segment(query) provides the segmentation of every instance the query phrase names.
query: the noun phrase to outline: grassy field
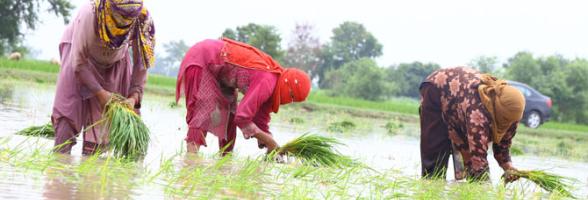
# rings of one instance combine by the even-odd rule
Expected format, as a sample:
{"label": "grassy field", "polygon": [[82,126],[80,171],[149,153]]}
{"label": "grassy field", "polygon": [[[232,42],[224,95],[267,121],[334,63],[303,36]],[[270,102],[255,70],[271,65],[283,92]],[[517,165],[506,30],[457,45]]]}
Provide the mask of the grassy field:
{"label": "grassy field", "polygon": [[308,99],[309,102],[320,104],[324,104],[344,106],[358,108],[368,109],[382,111],[401,113],[406,114],[417,115],[419,105],[417,100],[406,98],[399,98],[390,100],[382,101],[371,101],[353,98],[347,97],[335,97],[327,95],[326,91],[317,90],[319,91],[312,91]]}

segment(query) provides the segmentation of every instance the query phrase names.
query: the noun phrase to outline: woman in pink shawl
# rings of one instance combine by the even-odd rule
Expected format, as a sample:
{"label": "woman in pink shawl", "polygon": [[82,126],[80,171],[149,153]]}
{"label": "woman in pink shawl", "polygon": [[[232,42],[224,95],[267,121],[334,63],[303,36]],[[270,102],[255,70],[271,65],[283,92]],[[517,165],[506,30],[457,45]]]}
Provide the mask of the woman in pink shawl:
{"label": "woman in pink shawl", "polygon": [[129,98],[125,101],[138,111],[141,106],[141,101],[147,73],[147,68],[153,65],[154,30],[153,23],[142,0],[92,0],[81,7],[77,16],[68,26],[64,33],[59,47],[62,66],[59,75],[55,100],[51,118],[56,134],[55,140],[56,152],[69,154],[80,132],[84,132],[83,137],[83,155],[93,154],[108,144],[107,133],[97,126],[86,129],[100,119],[104,107],[110,98],[111,93],[117,93]]}
{"label": "woman in pink shawl", "polygon": [[[278,146],[269,132],[270,113],[278,111],[280,105],[304,101],[310,92],[310,80],[307,74],[300,70],[293,68],[284,69],[274,60],[270,56],[247,44],[224,38],[220,40],[204,40],[194,45],[187,53],[181,65],[177,83],[176,102],[181,95],[183,89],[185,93],[187,113],[186,120],[189,127],[186,140],[188,152],[196,153],[202,145],[206,146],[205,138],[208,131],[219,138],[219,147],[225,153],[233,151],[236,135],[236,128],[239,127],[246,139],[253,137],[257,139],[259,148],[267,147],[268,153]],[[245,94],[237,106],[237,92]]]}

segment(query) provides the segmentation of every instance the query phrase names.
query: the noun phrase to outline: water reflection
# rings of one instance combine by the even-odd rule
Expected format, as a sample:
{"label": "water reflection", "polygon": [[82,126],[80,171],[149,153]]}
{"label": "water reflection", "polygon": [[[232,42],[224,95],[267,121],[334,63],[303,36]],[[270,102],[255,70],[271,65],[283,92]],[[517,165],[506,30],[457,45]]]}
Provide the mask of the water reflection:
{"label": "water reflection", "polygon": [[102,159],[96,156],[90,157],[83,157],[78,163],[70,156],[57,155],[56,164],[51,168],[46,171],[46,182],[44,186],[43,197],[47,199],[53,199],[57,200],[66,199],[129,199],[134,195],[135,190],[139,183],[137,180],[139,170],[134,167],[134,163],[113,162],[109,159]]}
{"label": "water reflection", "polygon": [[14,92],[14,88],[12,85],[4,84],[0,84],[0,104],[4,104],[5,103],[12,98],[13,92]]}

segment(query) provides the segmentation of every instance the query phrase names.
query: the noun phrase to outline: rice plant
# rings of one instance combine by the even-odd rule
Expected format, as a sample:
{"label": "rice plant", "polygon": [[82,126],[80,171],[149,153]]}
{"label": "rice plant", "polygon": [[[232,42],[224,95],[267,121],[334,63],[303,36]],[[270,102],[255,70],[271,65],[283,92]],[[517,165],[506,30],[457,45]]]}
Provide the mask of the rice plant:
{"label": "rice plant", "polygon": [[348,132],[356,128],[356,124],[352,122],[347,120],[342,120],[344,121],[330,123],[327,129],[330,132],[334,132],[343,133]]}
{"label": "rice plant", "polygon": [[388,134],[392,135],[396,135],[400,129],[404,128],[404,126],[398,119],[394,119],[394,120],[387,122],[384,126],[385,129],[387,130]]}
{"label": "rice plant", "polygon": [[570,191],[570,189],[572,186],[571,184],[574,180],[570,178],[550,173],[540,170],[530,170],[526,171],[520,170],[509,170],[505,171],[506,175],[511,175],[526,179],[531,181],[538,185],[547,191],[552,192],[557,192],[562,195],[566,197],[575,198]]}
{"label": "rice plant", "polygon": [[39,126],[32,126],[19,131],[15,134],[26,136],[43,137],[52,138],[50,137],[55,137],[55,132],[53,127],[51,123],[49,123]]}
{"label": "rice plant", "polygon": [[352,165],[353,163],[352,159],[346,156],[342,155],[334,149],[334,146],[342,144],[337,140],[338,139],[311,134],[303,134],[303,135],[289,142],[275,150],[273,154],[276,155],[281,155],[292,156],[297,158],[308,164],[320,166],[331,166],[340,167]]}
{"label": "rice plant", "polygon": [[150,138],[150,134],[149,130],[142,120],[140,116],[135,113],[133,109],[123,102],[125,98],[113,93],[111,100],[108,102],[103,114],[101,121],[109,132],[109,145],[115,157],[124,157],[132,159],[135,159],[146,154]]}

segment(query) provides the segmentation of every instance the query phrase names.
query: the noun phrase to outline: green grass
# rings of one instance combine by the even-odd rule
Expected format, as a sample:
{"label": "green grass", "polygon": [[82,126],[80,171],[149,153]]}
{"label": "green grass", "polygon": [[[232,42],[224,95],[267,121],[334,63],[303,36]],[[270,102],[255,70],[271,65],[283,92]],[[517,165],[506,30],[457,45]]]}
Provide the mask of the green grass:
{"label": "green grass", "polygon": [[0,57],[0,68],[22,70],[33,71],[51,73],[58,73],[59,71],[59,66],[51,63],[47,61],[35,60],[25,60],[15,61],[9,60],[5,58]]}
{"label": "green grass", "polygon": [[[40,80],[36,82],[41,82],[54,83],[56,79],[56,75],[60,70],[59,66],[51,63],[47,61],[35,60],[26,60],[14,61],[3,58],[0,57],[0,68],[5,72],[11,73],[13,76],[12,78],[20,79],[23,78],[27,79],[23,73],[19,73],[18,71],[34,72],[32,74],[34,78]],[[148,78],[148,85],[166,88],[169,89],[175,89],[176,83],[176,79],[172,77],[168,77],[159,75],[152,75],[150,74]],[[5,74],[4,77],[8,77]],[[28,77],[29,80],[32,77]]]}
{"label": "green grass", "polygon": [[553,122],[547,122],[538,128],[541,129],[550,129],[565,130],[570,131],[581,132],[587,134],[588,134],[588,125],[574,124],[567,123]]}
{"label": "green grass", "polygon": [[161,87],[170,88],[174,89],[175,92],[176,82],[176,78],[159,75],[150,74],[148,78],[148,85],[152,85]]}
{"label": "green grass", "polygon": [[347,97],[335,97],[327,95],[327,91],[317,90],[313,90],[309,96],[307,101],[314,103],[335,105],[351,107],[358,108],[368,109],[380,111],[394,112],[406,114],[417,115],[418,111],[419,104],[417,100],[410,99],[406,98],[400,98],[391,100],[383,101],[371,101],[353,98]]}

